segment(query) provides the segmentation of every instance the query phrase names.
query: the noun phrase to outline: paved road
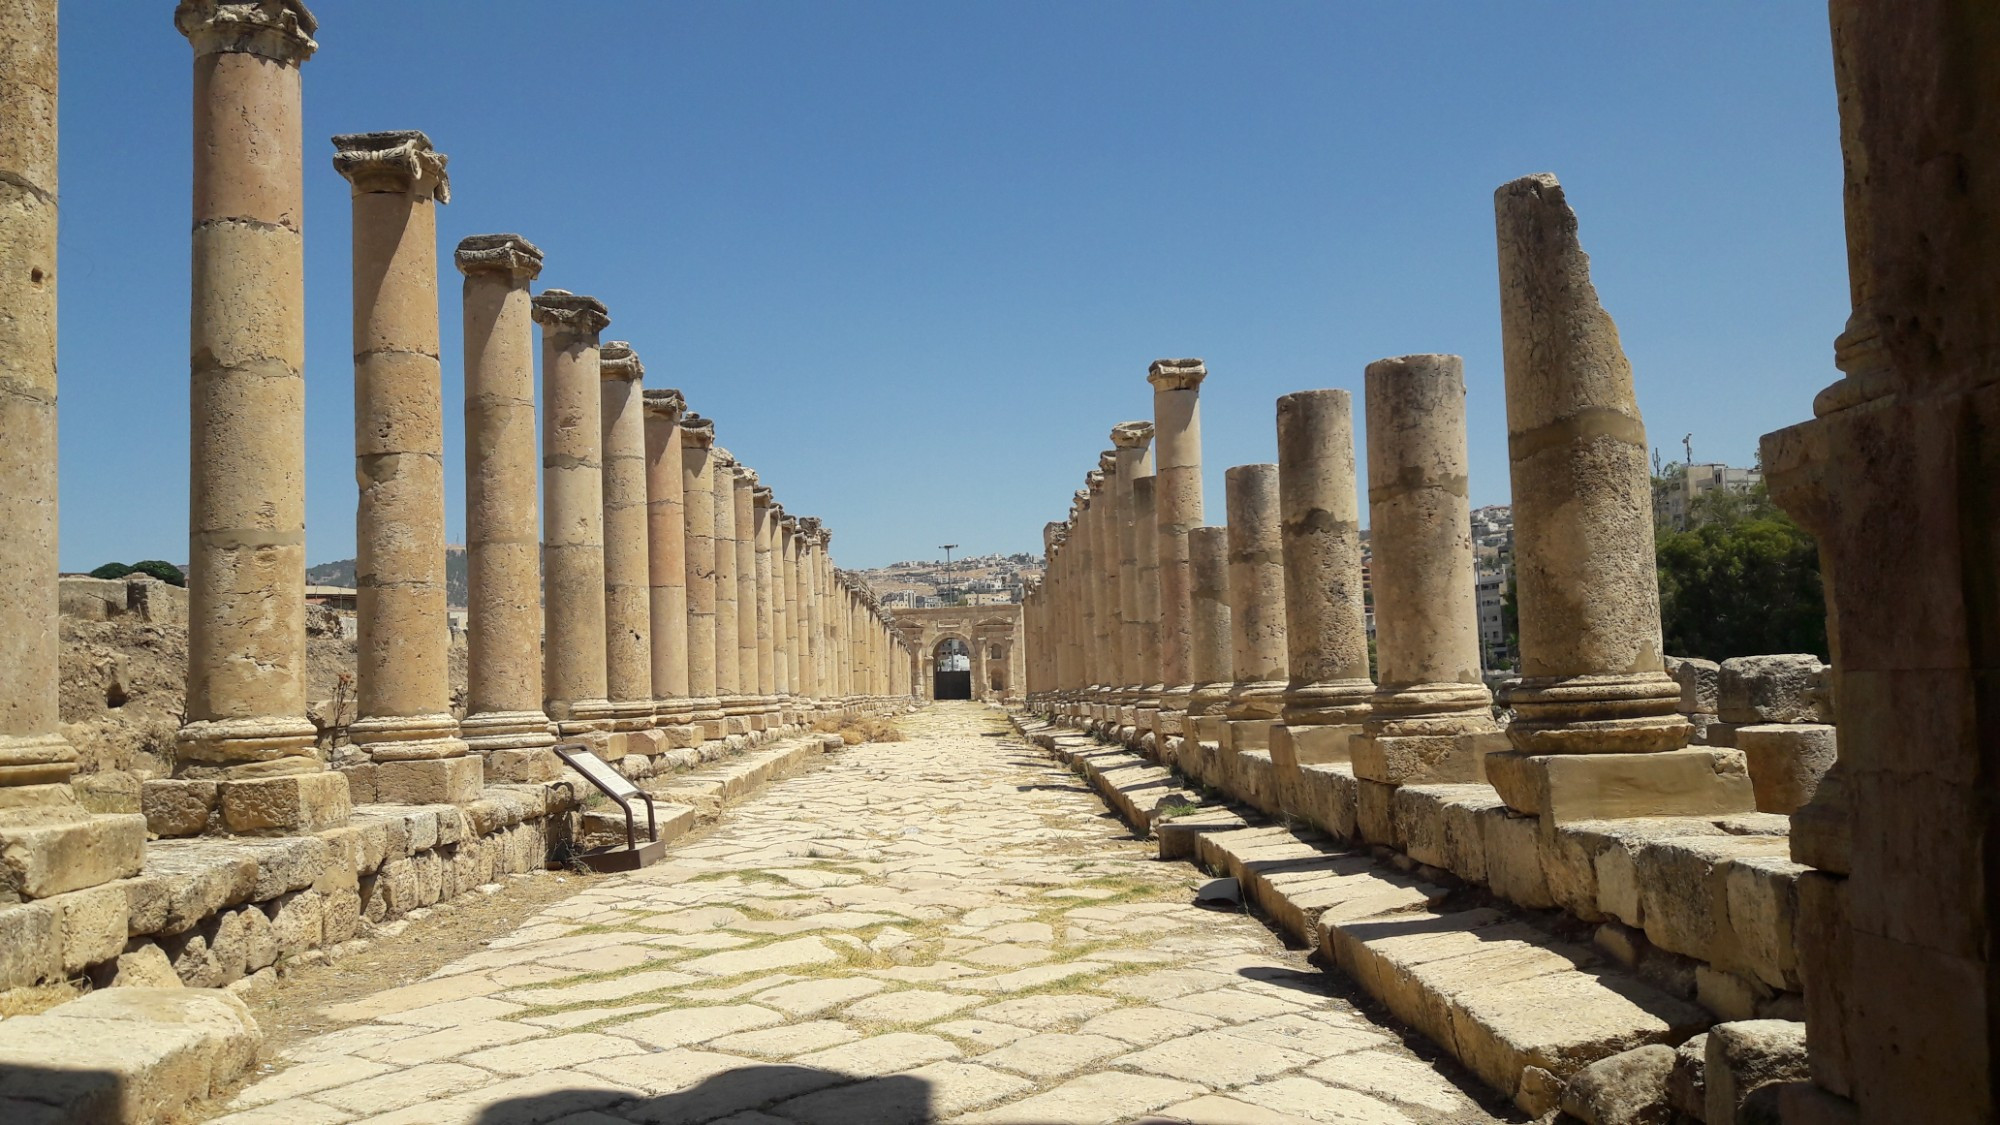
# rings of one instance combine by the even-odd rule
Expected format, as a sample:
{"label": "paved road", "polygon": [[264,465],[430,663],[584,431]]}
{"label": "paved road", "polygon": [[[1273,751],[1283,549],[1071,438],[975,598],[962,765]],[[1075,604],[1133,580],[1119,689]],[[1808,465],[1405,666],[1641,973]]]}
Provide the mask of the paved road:
{"label": "paved road", "polygon": [[821,771],[774,784],[645,872],[603,878],[427,980],[326,1009],[349,1025],[291,1048],[283,1068],[247,1088],[217,1124],[478,1123],[820,1125],[915,1122],[1124,1123],[1142,1119],[1222,1125],[1317,1122],[1344,1125],[1435,1125],[1495,1121],[1450,1080],[1332,992],[1329,981],[1252,917],[1193,907],[1194,869],[1155,860],[1067,773],[1009,734],[998,713],[974,704],[941,704],[903,721],[911,739],[848,749]]}

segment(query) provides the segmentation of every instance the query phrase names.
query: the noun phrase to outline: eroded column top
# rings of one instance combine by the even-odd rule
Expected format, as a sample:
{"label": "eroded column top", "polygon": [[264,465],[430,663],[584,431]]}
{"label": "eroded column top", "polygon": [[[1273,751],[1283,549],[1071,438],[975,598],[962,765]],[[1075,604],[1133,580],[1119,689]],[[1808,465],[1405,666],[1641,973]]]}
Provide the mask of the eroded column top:
{"label": "eroded column top", "polygon": [[1156,425],[1151,421],[1126,421],[1118,424],[1111,429],[1110,438],[1115,448],[1123,450],[1134,449],[1142,449],[1149,445],[1153,438]]}
{"label": "eroded column top", "polygon": [[[672,388],[648,388],[643,391],[643,407],[648,418],[669,423],[680,422],[685,440],[685,431],[689,420],[707,421],[694,414],[686,414],[686,404],[682,391]],[[712,440],[712,427],[709,434]]]}
{"label": "eroded column top", "polygon": [[633,382],[642,380],[644,372],[643,364],[629,343],[624,341],[611,341],[603,344],[600,349],[600,379]]}
{"label": "eroded column top", "polygon": [[173,15],[177,29],[191,41],[197,55],[225,53],[248,53],[296,67],[309,58],[318,46],[312,38],[318,22],[302,0],[181,0]]}
{"label": "eroded column top", "polygon": [[715,433],[713,421],[696,413],[689,412],[681,417],[679,427],[684,447],[690,447],[706,449],[713,447]]}
{"label": "eroded column top", "polygon": [[1199,387],[1208,374],[1203,360],[1198,358],[1158,359],[1149,366],[1148,381],[1158,390],[1193,390]]}
{"label": "eroded column top", "polygon": [[774,491],[770,486],[753,485],[752,500],[755,507],[768,509],[774,507]]}
{"label": "eroded column top", "polygon": [[351,183],[354,195],[377,193],[404,194],[428,194],[441,203],[449,203],[448,157],[435,149],[428,135],[418,130],[395,130],[335,135],[331,140],[336,150],[332,160],[335,171]]}
{"label": "eroded column top", "polygon": [[577,336],[592,335],[602,331],[611,322],[605,304],[594,297],[575,294],[563,289],[548,289],[532,298],[532,315],[535,322],[542,325],[552,333]]}
{"label": "eroded column top", "polygon": [[503,275],[515,281],[532,280],[539,276],[543,263],[543,252],[520,235],[511,233],[495,233],[468,236],[459,243],[454,256],[457,268],[467,276],[490,273]]}

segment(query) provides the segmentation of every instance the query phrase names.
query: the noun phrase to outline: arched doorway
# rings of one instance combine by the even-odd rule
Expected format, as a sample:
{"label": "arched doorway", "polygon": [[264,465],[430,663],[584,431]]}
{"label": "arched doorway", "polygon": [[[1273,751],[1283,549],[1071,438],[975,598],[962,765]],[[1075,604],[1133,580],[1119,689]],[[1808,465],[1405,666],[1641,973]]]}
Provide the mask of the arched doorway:
{"label": "arched doorway", "polygon": [[963,638],[947,637],[938,641],[932,652],[933,680],[933,698],[937,700],[968,700],[972,698],[971,650]]}

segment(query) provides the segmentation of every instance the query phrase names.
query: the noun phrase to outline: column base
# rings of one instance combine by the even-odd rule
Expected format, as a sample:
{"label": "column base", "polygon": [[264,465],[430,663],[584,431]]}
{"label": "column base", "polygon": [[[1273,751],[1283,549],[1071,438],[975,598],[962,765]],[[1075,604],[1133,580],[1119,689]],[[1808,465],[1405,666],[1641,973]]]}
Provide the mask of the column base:
{"label": "column base", "polygon": [[1351,761],[1350,742],[1362,729],[1361,724],[1289,725],[1281,723],[1273,727],[1270,733],[1268,746],[1275,767],[1283,772],[1294,772],[1301,766]]}
{"label": "column base", "polygon": [[305,717],[260,716],[249,718],[191,721],[181,727],[176,736],[176,775],[195,777],[272,777],[326,771],[316,753],[318,729]]}
{"label": "column base", "polygon": [[610,729],[623,732],[649,730],[654,724],[654,705],[651,699],[637,700],[615,700],[609,702],[612,724]]}
{"label": "column base", "polygon": [[1272,719],[1259,718],[1255,719],[1224,719],[1221,723],[1220,737],[1216,740],[1226,754],[1237,754],[1254,750],[1269,751],[1272,728],[1277,724]]}
{"label": "column base", "polygon": [[14,790],[47,788],[31,806],[0,809],[0,899],[38,899],[92,887],[138,874],[143,865],[147,826],[145,817],[135,814],[92,815],[78,805],[67,784],[0,789],[0,799],[22,797]]}
{"label": "column base", "polygon": [[348,729],[350,742],[365,751],[374,762],[411,761],[462,758],[467,754],[467,743],[458,736],[458,722],[448,713],[413,716],[376,716],[357,719]]}
{"label": "column base", "polygon": [[1511,750],[1486,756],[1487,777],[1503,801],[1516,812],[1543,817],[1548,824],[1561,824],[1580,820],[1659,816],[1712,816],[1754,811],[1754,793],[1742,752],[1730,749],[1690,748],[1647,753],[1527,755]]}
{"label": "column base", "polygon": [[1350,739],[1349,751],[1355,777],[1390,785],[1471,783],[1485,780],[1484,760],[1492,753],[1509,751],[1507,735],[1491,723],[1481,722],[1482,729],[1400,734],[1369,732],[1365,727]]}
{"label": "column base", "polygon": [[570,701],[566,704],[552,702],[545,705],[545,711],[554,721],[559,738],[567,739],[572,736],[597,731],[608,731],[614,728],[616,719],[610,701],[603,699]]}
{"label": "column base", "polygon": [[143,784],[141,801],[148,830],[161,837],[183,837],[210,834],[274,836],[311,834],[345,825],[352,810],[348,779],[343,773],[322,769],[312,772],[262,778],[178,778],[147,781]]}
{"label": "column base", "polygon": [[459,735],[470,751],[485,753],[501,750],[525,750],[551,746],[556,742],[555,726],[544,713],[537,711],[495,711],[470,715],[459,724]]}

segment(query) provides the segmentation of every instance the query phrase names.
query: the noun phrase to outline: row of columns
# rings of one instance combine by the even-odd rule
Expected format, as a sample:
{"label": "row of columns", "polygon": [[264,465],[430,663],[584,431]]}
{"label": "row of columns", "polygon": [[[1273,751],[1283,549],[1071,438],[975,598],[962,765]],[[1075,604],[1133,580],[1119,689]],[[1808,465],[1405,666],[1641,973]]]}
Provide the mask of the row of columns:
{"label": "row of columns", "polygon": [[1326,388],[1285,395],[1276,402],[1276,462],[1227,469],[1224,527],[1202,528],[1199,390],[1208,371],[1199,360],[1160,360],[1150,367],[1154,421],[1120,423],[1064,521],[1044,529],[1050,567],[1028,598],[1030,703],[1166,757],[1266,753],[1280,774],[1314,763],[1349,762],[1360,789],[1360,831],[1387,843],[1394,788],[1411,782],[1490,782],[1512,809],[1561,821],[1594,817],[1747,811],[1753,804],[1740,757],[1730,748],[1692,747],[1661,652],[1646,444],[1629,366],[1591,285],[1574,215],[1553,176],[1527,176],[1496,193],[1523,671],[1503,700],[1514,716],[1503,732],[1481,670],[1469,506],[1464,377],[1458,356],[1416,355],[1379,360],[1364,371],[1375,640],[1371,669],[1353,407],[1348,391]]}
{"label": "row of columns", "polygon": [[[301,1],[181,0],[173,19],[194,49],[189,645],[186,720],[178,735],[174,778],[146,782],[154,832],[307,833],[343,824],[353,803],[471,802],[488,782],[548,779],[556,740],[588,743],[612,758],[725,738],[909,694],[906,656],[874,596],[832,566],[825,527],[787,514],[753,473],[713,446],[713,424],[686,412],[679,391],[645,389],[643,364],[629,344],[600,340],[610,318],[602,301],[557,289],[530,294],[544,256],[519,234],[473,235],[456,248],[463,284],[470,663],[465,718],[453,716],[449,670],[436,208],[451,198],[446,156],[417,130],[336,135],[332,166],[351,185],[358,649],[352,759],[331,770],[306,713],[301,67],[315,52],[316,19]],[[149,817],[88,815],[68,783],[78,755],[61,734],[57,709],[55,371],[57,3],[23,0],[0,8],[0,296],[11,314],[0,318],[0,512],[10,529],[0,553],[0,771],[0,898],[44,897],[137,872]],[[544,397],[535,398],[535,325],[540,325]]]}

